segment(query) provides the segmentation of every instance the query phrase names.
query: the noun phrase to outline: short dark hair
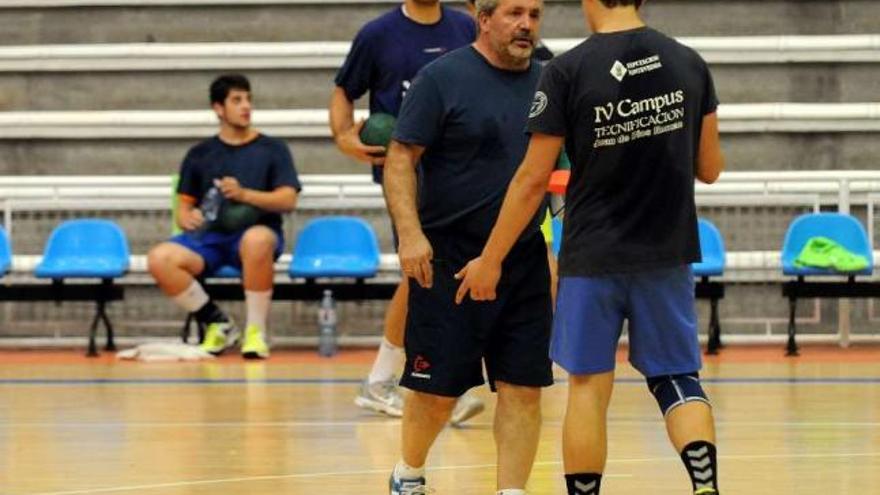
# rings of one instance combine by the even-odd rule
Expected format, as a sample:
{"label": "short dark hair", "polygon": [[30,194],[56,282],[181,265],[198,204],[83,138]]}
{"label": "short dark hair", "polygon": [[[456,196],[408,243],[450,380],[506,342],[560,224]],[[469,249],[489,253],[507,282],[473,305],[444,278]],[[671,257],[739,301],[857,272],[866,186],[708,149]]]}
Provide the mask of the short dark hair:
{"label": "short dark hair", "polygon": [[614,8],[620,6],[628,6],[633,5],[637,8],[640,8],[644,0],[599,0],[608,8]]}
{"label": "short dark hair", "polygon": [[210,100],[212,104],[216,103],[223,104],[231,90],[240,90],[250,92],[251,88],[249,80],[244,75],[238,74],[225,74],[216,78],[212,83],[210,87]]}

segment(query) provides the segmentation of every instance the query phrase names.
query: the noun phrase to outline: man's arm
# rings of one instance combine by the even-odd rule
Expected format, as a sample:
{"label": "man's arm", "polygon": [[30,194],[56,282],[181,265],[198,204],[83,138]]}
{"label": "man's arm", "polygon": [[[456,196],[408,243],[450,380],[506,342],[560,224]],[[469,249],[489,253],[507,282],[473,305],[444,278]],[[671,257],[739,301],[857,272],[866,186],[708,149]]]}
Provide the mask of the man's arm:
{"label": "man's arm", "polygon": [[697,160],[696,175],[697,179],[707,184],[711,184],[715,182],[723,170],[725,165],[724,158],[721,150],[718,126],[717,111],[703,116],[701,135]]}
{"label": "man's arm", "polygon": [[360,139],[360,133],[365,121],[354,122],[354,104],[347,96],[344,89],[338,86],[332,92],[329,108],[330,128],[335,142],[340,151],[358,161],[379,165],[383,160],[370,154],[384,154],[386,150],[381,146],[372,146],[363,144]]}
{"label": "man's arm", "polygon": [[197,229],[204,223],[204,219],[201,210],[196,207],[196,199],[186,194],[178,194],[178,203],[175,217],[178,227],[185,231],[193,231]]}
{"label": "man's arm", "polygon": [[564,141],[563,137],[537,133],[532,135],[525,157],[509,186],[498,218],[480,257],[470,261],[455,277],[463,280],[456,295],[456,303],[460,304],[469,291],[473,300],[494,300],[496,296],[495,290],[501,274],[502,263],[543,200],[553,170]]}
{"label": "man's arm", "polygon": [[384,179],[384,190],[386,202],[399,237],[398,253],[402,271],[406,276],[415,278],[422,287],[431,288],[433,279],[432,263],[433,253],[432,248],[422,229],[417,210],[417,182],[415,169],[425,149],[421,146],[392,141],[385,164]]}

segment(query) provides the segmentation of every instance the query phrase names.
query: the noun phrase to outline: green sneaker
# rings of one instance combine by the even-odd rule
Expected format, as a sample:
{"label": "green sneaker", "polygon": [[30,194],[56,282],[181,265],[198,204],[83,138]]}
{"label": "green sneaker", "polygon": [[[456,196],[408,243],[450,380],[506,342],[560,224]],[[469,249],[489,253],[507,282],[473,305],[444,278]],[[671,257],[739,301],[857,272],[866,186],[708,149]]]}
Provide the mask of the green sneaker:
{"label": "green sneaker", "polygon": [[221,354],[227,349],[237,344],[239,337],[239,331],[231,321],[225,322],[216,322],[208,324],[206,330],[203,342],[199,345],[200,349],[216,356]]}
{"label": "green sneaker", "polygon": [[269,349],[264,339],[263,330],[258,326],[253,324],[246,326],[243,344],[241,349],[242,355],[245,359],[265,359],[269,357]]}
{"label": "green sneaker", "polygon": [[863,270],[868,267],[868,260],[863,256],[851,252],[830,238],[819,236],[809,238],[799,255],[795,260],[795,265],[801,267],[810,267],[830,269],[840,272],[855,272]]}

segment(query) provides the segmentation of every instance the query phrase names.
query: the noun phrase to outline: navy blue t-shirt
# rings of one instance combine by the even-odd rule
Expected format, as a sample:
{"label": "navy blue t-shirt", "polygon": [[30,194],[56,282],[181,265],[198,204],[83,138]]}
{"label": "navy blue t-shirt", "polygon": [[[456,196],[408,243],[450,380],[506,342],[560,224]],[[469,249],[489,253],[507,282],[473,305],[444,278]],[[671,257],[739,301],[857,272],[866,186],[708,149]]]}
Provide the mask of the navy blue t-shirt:
{"label": "navy blue t-shirt", "polygon": [[[393,136],[396,141],[425,147],[418,169],[418,199],[419,217],[426,235],[449,235],[473,241],[475,251],[467,254],[476,257],[487,239],[495,222],[508,186],[523,158],[528,144],[528,137],[525,131],[533,95],[540,76],[541,66],[533,62],[526,71],[506,71],[493,67],[472,45],[455,51],[428,65],[419,73],[404,101]],[[545,212],[542,208],[520,239],[539,234],[538,226]],[[439,258],[444,254],[434,253]]]}
{"label": "navy blue t-shirt", "polygon": [[[461,12],[443,6],[441,20],[431,25],[420,24],[406,17],[399,7],[369,22],[356,35],[344,64],[336,75],[335,84],[344,90],[349,100],[354,101],[370,92],[370,112],[398,115],[403,97],[416,74],[421,68],[444,54],[473,42],[476,36],[475,22],[471,17]],[[381,167],[374,167],[374,179],[381,183]]]}
{"label": "navy blue t-shirt", "polygon": [[[182,162],[177,192],[194,198],[199,205],[203,196],[213,185],[214,179],[230,176],[236,178],[242,187],[262,191],[271,191],[283,186],[288,186],[300,191],[301,187],[291,154],[286,144],[281,140],[260,134],[253,140],[242,145],[232,145],[225,143],[216,136],[201,142],[189,150]],[[282,221],[280,214],[266,211],[256,223],[280,230]]]}

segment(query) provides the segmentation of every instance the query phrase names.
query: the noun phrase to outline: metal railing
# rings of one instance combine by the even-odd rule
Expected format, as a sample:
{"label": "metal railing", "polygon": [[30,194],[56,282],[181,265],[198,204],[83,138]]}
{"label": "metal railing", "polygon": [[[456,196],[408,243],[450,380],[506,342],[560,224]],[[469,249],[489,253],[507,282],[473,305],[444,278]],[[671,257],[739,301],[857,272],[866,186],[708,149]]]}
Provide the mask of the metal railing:
{"label": "metal railing", "polygon": [[[873,242],[876,204],[880,203],[880,171],[828,171],[824,172],[726,172],[714,186],[697,185],[697,203],[702,213],[748,210],[752,216],[770,213],[785,217],[754,235],[775,237],[760,249],[753,249],[746,238],[728,246],[727,269],[722,280],[736,284],[777,284],[787,279],[782,275],[779,251],[785,224],[793,214],[821,210],[856,211],[867,219],[867,228]],[[105,210],[141,210],[161,214],[170,208],[171,178],[166,176],[26,176],[16,177],[0,177],[0,204],[3,210],[4,225],[15,240],[18,223],[39,212],[59,212]],[[305,175],[301,177],[304,185],[299,208],[317,213],[327,210],[352,208],[353,203],[359,209],[377,212],[385,208],[381,190],[366,174],[353,175]],[[770,331],[785,320],[771,313],[761,316],[736,315],[723,319],[727,324],[766,325],[766,334],[752,336],[762,341],[773,341],[779,337]],[[849,301],[840,300],[838,310],[838,332],[812,337],[816,339],[835,339],[843,344],[852,340],[877,340],[875,335],[850,336]],[[39,252],[16,252],[13,265],[13,276],[27,278],[40,259]],[[147,284],[145,250],[133,252],[130,283]],[[397,257],[391,253],[384,253],[380,269],[383,277],[396,277],[398,268]],[[819,302],[812,305],[812,314],[802,316],[800,321],[818,326],[822,320]],[[276,267],[279,280],[283,280],[291,257],[288,253],[282,257]],[[868,302],[869,321],[876,318],[873,303]],[[728,220],[728,226],[736,226],[741,217],[734,215]],[[722,229],[727,236],[732,230]],[[151,223],[153,215],[144,220]]]}

